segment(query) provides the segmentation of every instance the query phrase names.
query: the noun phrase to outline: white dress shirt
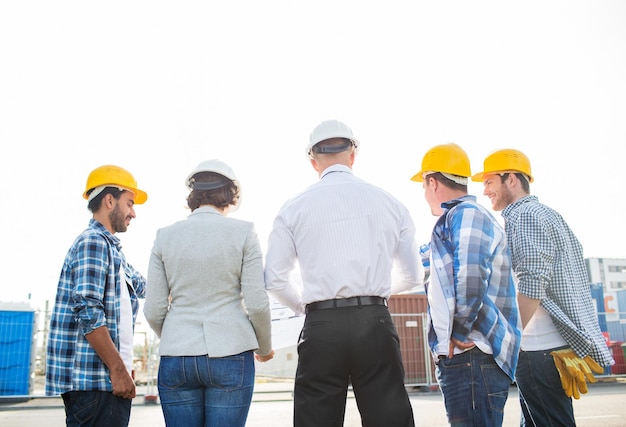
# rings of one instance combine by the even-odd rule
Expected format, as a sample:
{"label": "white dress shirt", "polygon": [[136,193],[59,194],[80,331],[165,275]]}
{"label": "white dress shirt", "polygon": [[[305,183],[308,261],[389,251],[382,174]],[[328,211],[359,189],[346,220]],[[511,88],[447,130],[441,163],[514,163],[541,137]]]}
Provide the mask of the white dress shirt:
{"label": "white dress shirt", "polygon": [[[415,240],[415,227],[407,208],[387,192],[355,177],[348,166],[334,165],[325,170],[318,182],[287,202],[281,209],[275,220],[269,237],[265,268],[265,282],[267,291],[280,302],[302,315],[306,304],[324,300],[357,296],[378,296],[387,298],[393,293],[401,292],[422,285],[423,268],[418,259],[418,247]],[[299,265],[303,287],[298,286],[290,276]],[[392,268],[395,264],[398,281],[392,284]]]}

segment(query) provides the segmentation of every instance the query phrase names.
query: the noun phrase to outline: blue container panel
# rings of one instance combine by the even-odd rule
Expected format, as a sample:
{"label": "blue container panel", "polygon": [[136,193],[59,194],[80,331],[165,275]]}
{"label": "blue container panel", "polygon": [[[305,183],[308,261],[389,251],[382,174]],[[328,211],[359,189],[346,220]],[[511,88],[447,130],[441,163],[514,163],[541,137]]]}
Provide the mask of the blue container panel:
{"label": "blue container panel", "polygon": [[626,319],[626,290],[620,290],[616,292],[618,305],[618,308],[620,319]]}
{"label": "blue container panel", "polygon": [[0,396],[29,395],[31,364],[32,342],[34,330],[34,312],[22,311],[0,311]]}
{"label": "blue container panel", "polygon": [[609,335],[609,339],[612,341],[618,341],[622,342],[626,341],[626,324],[619,323],[621,321],[607,321],[607,328]]}
{"label": "blue container panel", "polygon": [[605,311],[605,307],[603,287],[602,282],[597,284],[590,284],[591,295],[596,305],[596,311],[598,315],[598,320],[599,326],[602,332],[608,332]]}

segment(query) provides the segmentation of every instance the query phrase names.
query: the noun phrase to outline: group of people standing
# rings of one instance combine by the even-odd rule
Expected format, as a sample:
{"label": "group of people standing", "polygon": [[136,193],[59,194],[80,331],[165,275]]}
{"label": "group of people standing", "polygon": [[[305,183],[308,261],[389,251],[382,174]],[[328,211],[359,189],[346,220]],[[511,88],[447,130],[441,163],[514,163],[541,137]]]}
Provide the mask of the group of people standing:
{"label": "group of people standing", "polygon": [[[415,237],[415,225],[407,208],[388,192],[356,177],[352,169],[360,144],[346,123],[328,119],[312,130],[306,152],[320,180],[286,202],[275,217],[264,258],[253,222],[227,217],[241,202],[241,186],[230,166],[216,159],[201,162],[187,177],[189,217],[156,231],[146,279],[126,261],[115,233],[124,232],[135,215],[134,205],[146,202],[147,196],[130,173],[119,166],[105,165],[90,172],[84,194],[93,217],[67,253],[60,277],[47,348],[46,392],[64,397],[67,426],[127,426],[135,387],[132,377],[132,336],[140,298],[145,298],[144,313],[151,328],[160,336],[158,390],[166,426],[245,426],[252,398],[256,361],[265,362],[273,359],[269,295],[306,318],[298,340],[298,364],[295,376],[293,424],[297,427],[343,426],[348,389],[351,385],[364,426],[415,426],[414,416],[406,388],[398,336],[386,303],[392,294],[424,288],[428,299],[429,342],[450,426],[499,426],[512,382],[519,388],[522,426],[575,425],[572,400],[587,390],[565,366],[575,366],[590,379],[613,361],[595,316],[580,243],[560,215],[529,194],[533,177],[527,156],[515,149],[496,150],[485,159],[483,172],[472,174],[468,155],[458,144],[440,144],[427,151],[413,180],[422,183],[425,198],[436,219],[429,244],[420,252]],[[505,228],[468,191],[468,181],[481,182],[494,211],[502,211]],[[292,280],[298,268],[302,281]]]}

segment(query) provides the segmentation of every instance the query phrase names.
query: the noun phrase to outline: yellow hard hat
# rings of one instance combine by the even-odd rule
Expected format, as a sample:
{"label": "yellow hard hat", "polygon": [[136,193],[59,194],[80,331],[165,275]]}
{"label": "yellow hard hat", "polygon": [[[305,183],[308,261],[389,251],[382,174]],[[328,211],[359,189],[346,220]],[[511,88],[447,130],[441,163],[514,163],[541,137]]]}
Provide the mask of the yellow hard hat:
{"label": "yellow hard hat", "polygon": [[511,149],[501,149],[494,151],[485,158],[483,171],[472,176],[472,180],[476,182],[482,182],[485,175],[487,175],[495,173],[518,172],[526,175],[531,183],[534,181],[531,171],[530,161],[526,155],[519,150]]}
{"label": "yellow hard hat", "polygon": [[121,167],[113,165],[103,165],[93,170],[89,175],[87,179],[85,192],[83,194],[83,198],[88,199],[90,190],[103,186],[121,187],[134,193],[135,197],[134,204],[143,204],[147,199],[147,193],[137,188],[137,182],[131,173]]}
{"label": "yellow hard hat", "polygon": [[424,173],[433,172],[440,172],[463,177],[467,177],[471,176],[470,160],[467,154],[461,147],[454,143],[449,143],[438,145],[433,147],[424,155],[421,166],[421,170],[410,179],[414,181],[422,182]]}

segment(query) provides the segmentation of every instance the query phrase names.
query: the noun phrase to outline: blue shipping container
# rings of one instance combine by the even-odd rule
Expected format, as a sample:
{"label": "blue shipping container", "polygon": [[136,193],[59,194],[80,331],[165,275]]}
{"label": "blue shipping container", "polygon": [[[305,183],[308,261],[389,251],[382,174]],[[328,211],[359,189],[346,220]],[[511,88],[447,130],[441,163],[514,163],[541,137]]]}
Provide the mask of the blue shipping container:
{"label": "blue shipping container", "polygon": [[29,394],[31,370],[31,365],[33,342],[35,313],[31,311],[0,311],[0,396],[24,396]]}
{"label": "blue shipping container", "polygon": [[616,291],[618,305],[619,317],[621,320],[626,319],[626,289],[624,289]]}
{"label": "blue shipping container", "polygon": [[605,311],[605,305],[603,287],[602,283],[596,283],[590,285],[591,295],[595,301],[596,305],[596,311],[598,318],[599,326],[602,332],[608,332]]}
{"label": "blue shipping container", "polygon": [[607,327],[609,335],[609,339],[612,341],[626,342],[626,323],[622,323],[619,321],[607,321]]}

